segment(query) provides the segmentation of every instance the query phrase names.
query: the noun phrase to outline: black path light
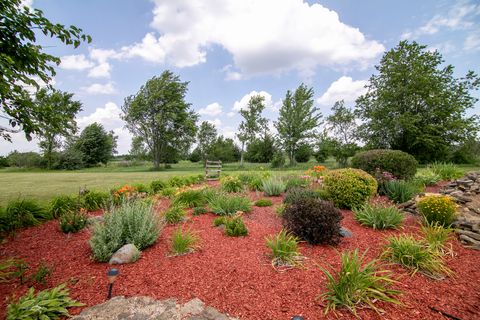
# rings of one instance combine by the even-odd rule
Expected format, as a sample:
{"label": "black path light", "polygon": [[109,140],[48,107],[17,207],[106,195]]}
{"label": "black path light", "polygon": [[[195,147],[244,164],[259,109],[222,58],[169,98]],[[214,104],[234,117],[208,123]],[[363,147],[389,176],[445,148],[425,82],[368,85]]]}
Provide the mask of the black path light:
{"label": "black path light", "polygon": [[110,299],[112,296],[112,291],[113,285],[116,279],[119,274],[119,270],[114,268],[113,268],[109,270],[108,269],[107,275],[109,283],[108,290],[108,294],[107,299]]}

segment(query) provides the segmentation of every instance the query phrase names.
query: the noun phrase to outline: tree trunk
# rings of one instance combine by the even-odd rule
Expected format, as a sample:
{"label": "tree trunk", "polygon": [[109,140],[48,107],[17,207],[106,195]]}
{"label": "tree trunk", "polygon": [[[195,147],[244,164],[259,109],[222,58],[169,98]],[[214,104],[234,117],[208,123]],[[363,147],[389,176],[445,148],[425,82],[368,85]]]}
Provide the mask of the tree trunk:
{"label": "tree trunk", "polygon": [[288,154],[289,154],[289,166],[293,166],[294,164],[294,160],[293,149],[291,149]]}
{"label": "tree trunk", "polygon": [[49,138],[47,138],[47,152],[46,156],[47,160],[47,169],[49,169],[50,171],[52,164],[52,157],[53,143],[53,139]]}
{"label": "tree trunk", "polygon": [[243,163],[244,149],[244,142],[242,142],[241,154],[240,165],[242,167],[243,167]]}

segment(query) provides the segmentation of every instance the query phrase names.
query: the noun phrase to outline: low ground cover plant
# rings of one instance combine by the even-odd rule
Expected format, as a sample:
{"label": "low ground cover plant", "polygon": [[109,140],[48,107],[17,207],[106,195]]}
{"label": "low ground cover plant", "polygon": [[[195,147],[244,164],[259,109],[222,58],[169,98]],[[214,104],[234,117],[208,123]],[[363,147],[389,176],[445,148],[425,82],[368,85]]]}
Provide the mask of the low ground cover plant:
{"label": "low ground cover plant", "polygon": [[321,244],[323,243],[335,245],[340,241],[340,222],[343,218],[341,212],[330,202],[317,199],[307,198],[300,199],[286,207],[282,217],[284,228],[301,239],[306,241],[311,244]]}
{"label": "low ground cover plant", "polygon": [[420,185],[414,181],[392,180],[387,182],[383,185],[383,189],[385,194],[388,198],[396,203],[403,203],[408,201],[414,197],[414,196],[422,191],[424,185]]}
{"label": "low ground cover plant", "polygon": [[314,190],[307,188],[297,187],[296,187],[289,189],[286,193],[283,202],[286,204],[290,204],[294,203],[300,199],[311,198],[316,199],[320,198],[320,194]]}
{"label": "low ground cover plant", "polygon": [[57,218],[68,212],[72,211],[76,211],[80,209],[80,202],[78,198],[73,196],[63,195],[61,195],[56,197],[51,200],[50,205],[49,211],[51,215],[55,218]]}
{"label": "low ground cover plant", "polygon": [[331,272],[325,269],[321,269],[327,278],[327,291],[321,296],[326,302],[325,315],[330,311],[334,311],[339,307],[345,307],[357,317],[356,308],[370,308],[378,312],[383,311],[375,305],[375,302],[380,301],[391,303],[400,304],[400,302],[394,297],[401,292],[390,287],[396,282],[391,276],[391,272],[384,270],[377,260],[365,261],[365,252],[360,257],[356,248],[353,252],[346,252],[341,255],[341,265],[340,270]]}
{"label": "low ground cover plant", "polygon": [[279,196],[281,193],[285,191],[285,185],[280,179],[274,178],[269,178],[262,181],[262,189],[265,195],[268,196]]}
{"label": "low ground cover plant", "polygon": [[120,206],[111,209],[104,214],[104,223],[95,225],[93,233],[89,242],[94,260],[102,262],[108,261],[115,251],[126,244],[133,244],[141,251],[155,242],[163,228],[164,222],[154,211],[152,206],[140,201],[123,202]]}
{"label": "low ground cover plant", "polygon": [[403,222],[404,216],[395,206],[391,206],[371,205],[368,204],[363,207],[359,209],[353,209],[354,217],[360,224],[365,225],[371,227],[375,229],[395,229],[399,227]]}
{"label": "low ground cover plant", "polygon": [[377,192],[377,181],[370,175],[364,171],[357,169],[347,168],[328,171],[324,177],[324,191],[329,200],[333,201],[336,206],[340,208],[344,208],[348,209],[361,207],[367,203]]}
{"label": "low ground cover plant", "polygon": [[224,219],[225,233],[228,236],[237,237],[241,236],[245,236],[248,234],[248,230],[245,225],[242,217],[238,216],[237,217],[227,218]]}
{"label": "low ground cover plant", "polygon": [[172,224],[178,223],[184,220],[186,214],[184,209],[182,206],[176,205],[171,205],[163,214],[164,218],[167,223]]}
{"label": "low ground cover plant", "polygon": [[199,243],[199,239],[198,235],[190,230],[183,230],[180,226],[172,232],[171,241],[171,250],[172,254],[176,255],[180,255],[192,252],[197,248]]}
{"label": "low ground cover plant", "polygon": [[30,288],[25,295],[21,297],[18,301],[9,305],[7,309],[7,320],[34,319],[50,319],[54,320],[70,316],[67,308],[82,306],[84,305],[70,298],[68,289],[64,283],[54,288],[47,290],[40,291],[35,296],[34,287]]}
{"label": "low ground cover plant", "polygon": [[233,215],[240,211],[241,212],[251,212],[251,204],[250,200],[244,197],[235,195],[215,194],[209,201],[209,206],[212,212],[218,215]]}
{"label": "low ground cover plant", "polygon": [[194,207],[192,211],[192,214],[195,216],[205,214],[208,212],[206,208],[204,207]]}
{"label": "low ground cover plant", "polygon": [[30,280],[31,280],[36,283],[42,285],[46,285],[47,278],[51,277],[52,271],[52,267],[44,262],[45,261],[42,261],[36,271],[31,275]]}
{"label": "low ground cover plant", "polygon": [[243,185],[241,180],[236,176],[223,176],[220,180],[221,187],[223,191],[231,193],[237,193],[243,191]]}
{"label": "low ground cover plant", "polygon": [[455,218],[457,204],[455,202],[450,196],[444,195],[432,195],[423,197],[417,202],[417,207],[420,213],[428,224],[438,224],[444,227],[447,227],[451,225]]}
{"label": "low ground cover plant", "polygon": [[389,172],[398,179],[408,180],[414,177],[417,170],[418,163],[415,158],[411,155],[402,151],[397,150],[375,149],[357,153],[351,160],[352,167],[360,169],[372,175],[378,170],[382,172]]}
{"label": "low ground cover plant", "polygon": [[272,265],[275,267],[291,267],[300,266],[302,258],[298,250],[299,239],[295,236],[289,233],[285,230],[281,230],[278,234],[270,236],[266,238],[266,243],[267,247],[271,250]]}
{"label": "low ground cover plant", "polygon": [[281,204],[275,207],[275,212],[277,216],[282,217],[284,213],[286,208],[286,204]]}
{"label": "low ground cover plant", "polygon": [[436,174],[441,177],[441,180],[448,180],[457,179],[463,176],[464,175],[464,171],[456,166],[455,164],[442,162],[436,162],[434,163],[429,165],[428,168],[430,169]]}
{"label": "low ground cover plant", "polygon": [[254,202],[255,206],[260,207],[272,206],[273,204],[273,202],[269,199],[261,199],[257,200],[255,203]]}
{"label": "low ground cover plant", "polygon": [[78,232],[84,228],[87,224],[88,218],[84,210],[81,209],[80,211],[70,211],[64,214],[59,218],[59,222],[60,228],[64,233],[74,233]]}

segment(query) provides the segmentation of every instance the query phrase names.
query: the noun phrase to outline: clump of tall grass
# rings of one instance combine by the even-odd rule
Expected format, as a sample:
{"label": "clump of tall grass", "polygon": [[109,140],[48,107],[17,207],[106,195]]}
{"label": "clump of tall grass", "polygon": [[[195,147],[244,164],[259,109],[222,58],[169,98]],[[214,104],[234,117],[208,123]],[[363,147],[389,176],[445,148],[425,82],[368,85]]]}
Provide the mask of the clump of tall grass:
{"label": "clump of tall grass", "polygon": [[262,187],[263,191],[266,196],[278,196],[283,192],[285,191],[285,184],[280,180],[276,178],[268,178],[270,179],[263,180]]}
{"label": "clump of tall grass", "polygon": [[354,217],[360,224],[365,225],[371,227],[375,229],[395,229],[399,227],[402,223],[404,219],[404,215],[394,206],[387,206],[387,207],[376,205],[372,205],[367,204],[363,208],[357,209],[353,209]]}
{"label": "clump of tall grass", "polygon": [[281,267],[285,266],[290,267],[301,266],[301,256],[298,250],[299,239],[295,236],[289,233],[285,230],[283,230],[275,235],[270,236],[266,238],[266,243],[267,247],[271,250],[272,264],[275,267]]}
{"label": "clump of tall grass", "polygon": [[383,188],[385,195],[391,200],[397,203],[403,203],[408,201],[414,197],[414,196],[422,191],[423,187],[418,184],[418,183],[410,181],[396,180],[392,180],[384,183]]}
{"label": "clump of tall grass", "polygon": [[436,174],[441,177],[442,180],[450,180],[459,178],[463,176],[465,171],[459,168],[454,164],[452,163],[439,162],[435,162],[435,163],[429,165],[428,168],[430,169]]}
{"label": "clump of tall grass", "polygon": [[189,253],[194,251],[198,247],[199,239],[198,235],[190,230],[184,230],[180,227],[172,232],[171,241],[171,252],[175,255],[179,255]]}
{"label": "clump of tall grass", "polygon": [[218,215],[233,215],[238,212],[251,212],[251,204],[250,200],[244,197],[240,196],[233,196],[222,194],[218,194],[214,196],[209,200],[209,206],[212,212]]}

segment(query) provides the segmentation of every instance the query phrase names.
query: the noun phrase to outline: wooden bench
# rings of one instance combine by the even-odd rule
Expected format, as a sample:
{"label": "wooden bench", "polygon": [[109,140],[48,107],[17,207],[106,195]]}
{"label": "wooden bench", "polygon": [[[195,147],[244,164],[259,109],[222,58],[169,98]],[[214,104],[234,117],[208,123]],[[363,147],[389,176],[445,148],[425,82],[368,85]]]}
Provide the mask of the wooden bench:
{"label": "wooden bench", "polygon": [[222,166],[222,162],[220,161],[213,161],[207,160],[205,166],[205,176],[206,180],[219,180],[221,174]]}

